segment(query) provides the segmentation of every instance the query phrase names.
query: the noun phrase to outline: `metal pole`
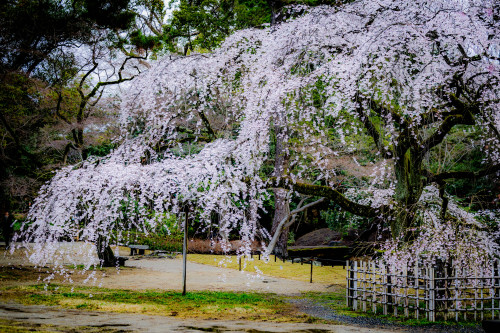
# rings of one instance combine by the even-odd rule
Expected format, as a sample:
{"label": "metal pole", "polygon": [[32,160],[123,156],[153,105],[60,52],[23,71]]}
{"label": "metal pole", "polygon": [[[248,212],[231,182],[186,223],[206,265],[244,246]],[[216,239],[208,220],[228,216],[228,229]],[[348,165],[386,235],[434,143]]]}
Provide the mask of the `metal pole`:
{"label": "metal pole", "polygon": [[187,249],[187,238],[188,218],[188,209],[186,209],[185,214],[184,229],[183,250],[183,289],[182,296],[186,295],[186,279]]}
{"label": "metal pole", "polygon": [[310,283],[312,283],[313,267],[313,260],[311,257],[310,268]]}

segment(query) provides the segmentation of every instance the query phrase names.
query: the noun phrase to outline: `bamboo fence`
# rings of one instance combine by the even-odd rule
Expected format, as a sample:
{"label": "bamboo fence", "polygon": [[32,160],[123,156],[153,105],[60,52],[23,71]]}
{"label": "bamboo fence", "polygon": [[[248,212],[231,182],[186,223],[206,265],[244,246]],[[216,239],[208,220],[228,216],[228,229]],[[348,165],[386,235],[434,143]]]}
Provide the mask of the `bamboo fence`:
{"label": "bamboo fence", "polygon": [[417,319],[426,319],[432,322],[438,319],[447,320],[479,320],[500,318],[500,263],[497,259],[489,273],[474,271],[470,272],[462,268],[456,268],[452,263],[448,264],[438,261],[433,265],[418,263],[411,267],[407,267],[401,273],[395,274],[390,271],[386,265],[372,261],[355,260],[347,262],[347,290],[346,294],[348,307],[357,311],[380,313],[387,315],[391,314],[395,316],[413,317]]}

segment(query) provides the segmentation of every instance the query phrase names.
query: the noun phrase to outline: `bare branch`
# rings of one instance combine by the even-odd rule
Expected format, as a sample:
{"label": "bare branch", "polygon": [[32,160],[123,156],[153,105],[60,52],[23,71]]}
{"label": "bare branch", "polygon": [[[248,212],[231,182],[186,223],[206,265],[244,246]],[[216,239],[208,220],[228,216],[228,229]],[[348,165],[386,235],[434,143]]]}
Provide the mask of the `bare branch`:
{"label": "bare branch", "polygon": [[283,227],[290,218],[296,214],[301,212],[322,202],[325,201],[325,198],[322,198],[312,203],[306,205],[300,208],[301,204],[308,198],[303,198],[299,204],[298,208],[290,212],[287,216],[282,219],[277,227],[275,232],[265,252],[264,256],[267,256],[273,251],[276,244],[283,229]]}

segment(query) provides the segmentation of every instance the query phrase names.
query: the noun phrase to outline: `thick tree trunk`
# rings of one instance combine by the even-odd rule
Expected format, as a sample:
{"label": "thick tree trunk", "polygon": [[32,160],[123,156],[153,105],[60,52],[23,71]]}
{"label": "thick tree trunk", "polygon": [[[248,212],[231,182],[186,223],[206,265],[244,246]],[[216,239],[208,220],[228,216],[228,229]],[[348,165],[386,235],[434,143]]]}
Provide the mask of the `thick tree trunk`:
{"label": "thick tree trunk", "polygon": [[[273,236],[277,232],[281,232],[278,230],[278,226],[282,219],[287,217],[290,213],[289,205],[289,201],[287,195],[287,191],[282,189],[274,189],[275,201],[275,211],[271,233]],[[283,227],[279,238],[274,249],[273,253],[280,257],[286,258],[288,255],[287,249],[287,245],[289,233],[289,227]]]}
{"label": "thick tree trunk", "polygon": [[99,235],[97,242],[96,247],[97,245],[97,252],[100,263],[102,267],[115,267],[117,264],[117,259],[114,254],[110,246],[105,242],[104,237],[100,236]]}
{"label": "thick tree trunk", "polygon": [[[285,176],[288,168],[289,158],[284,141],[286,134],[286,128],[275,125],[276,145],[275,165],[274,176],[278,178]],[[278,231],[278,226],[283,218],[287,217],[290,213],[289,205],[289,201],[287,193],[289,191],[282,189],[274,189],[275,201],[275,212],[271,232],[272,235]],[[287,226],[281,230],[281,234],[274,250],[274,254],[285,258],[288,256],[287,247],[289,228]]]}
{"label": "thick tree trunk", "polygon": [[395,173],[397,181],[395,193],[395,199],[397,203],[397,207],[395,213],[390,222],[392,235],[395,240],[401,237],[408,237],[406,232],[413,224],[416,213],[417,204],[422,193],[425,179],[422,174],[421,165],[422,163],[418,153],[414,149],[410,148],[398,157],[395,164]]}

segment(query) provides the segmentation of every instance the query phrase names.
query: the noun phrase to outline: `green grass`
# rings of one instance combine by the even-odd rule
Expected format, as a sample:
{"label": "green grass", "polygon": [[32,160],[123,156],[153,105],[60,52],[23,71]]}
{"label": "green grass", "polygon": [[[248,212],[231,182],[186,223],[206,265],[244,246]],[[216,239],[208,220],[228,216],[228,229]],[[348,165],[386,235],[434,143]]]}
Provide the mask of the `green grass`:
{"label": "green grass", "polygon": [[[256,267],[263,274],[269,276],[301,281],[306,282],[310,282],[310,265],[306,264],[302,265],[298,263],[283,262],[279,260],[274,263],[274,256],[271,256],[271,260],[267,263],[262,260],[258,260],[258,257],[254,255],[253,259],[247,258],[242,258],[242,270],[248,272],[257,273]],[[319,283],[332,284],[345,286],[346,282],[346,270],[341,266],[332,267],[328,266],[313,266],[313,283]],[[237,256],[206,255],[198,254],[188,254],[188,260],[193,262],[232,269],[239,270],[239,265]]]}
{"label": "green grass", "polygon": [[3,287],[0,293],[0,301],[14,301],[19,303],[31,305],[37,304],[87,310],[138,313],[154,315],[176,316],[182,318],[221,319],[236,319],[299,322],[310,322],[311,318],[307,315],[299,314],[292,305],[288,304],[279,296],[272,294],[206,291],[190,292],[184,296],[178,291],[136,291],[90,287],[83,287],[60,285],[50,285],[38,284],[36,285]]}

